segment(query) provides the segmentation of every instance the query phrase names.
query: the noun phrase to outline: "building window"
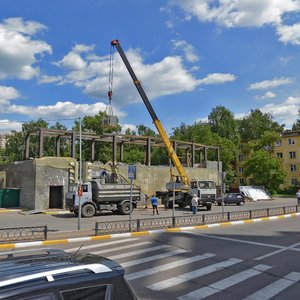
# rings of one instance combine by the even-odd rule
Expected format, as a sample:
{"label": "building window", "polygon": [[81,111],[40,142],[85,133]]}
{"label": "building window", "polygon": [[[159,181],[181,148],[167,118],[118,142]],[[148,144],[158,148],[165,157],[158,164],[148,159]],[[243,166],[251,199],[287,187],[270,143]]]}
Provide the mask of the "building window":
{"label": "building window", "polygon": [[243,173],[243,167],[239,167],[239,171],[238,169],[239,173]]}
{"label": "building window", "polygon": [[290,159],[296,158],[296,152],[292,151],[294,152],[289,152],[289,155]]}
{"label": "building window", "polygon": [[283,153],[277,153],[277,157],[279,158],[283,158]]}
{"label": "building window", "polygon": [[297,186],[297,178],[291,178],[291,185],[293,186]]}
{"label": "building window", "polygon": [[245,185],[245,179],[243,178],[239,178],[239,184],[243,185],[244,183]]}
{"label": "building window", "polygon": [[295,144],[295,140],[291,138],[289,139],[288,140],[288,144],[290,145],[294,145]]}
{"label": "building window", "polygon": [[240,154],[238,157],[239,162],[240,161],[244,161],[244,155]]}
{"label": "building window", "polygon": [[295,172],[297,169],[296,165],[290,165],[290,170],[291,172]]}
{"label": "building window", "polygon": [[275,146],[278,147],[282,145],[282,141],[280,140],[279,140],[275,142]]}

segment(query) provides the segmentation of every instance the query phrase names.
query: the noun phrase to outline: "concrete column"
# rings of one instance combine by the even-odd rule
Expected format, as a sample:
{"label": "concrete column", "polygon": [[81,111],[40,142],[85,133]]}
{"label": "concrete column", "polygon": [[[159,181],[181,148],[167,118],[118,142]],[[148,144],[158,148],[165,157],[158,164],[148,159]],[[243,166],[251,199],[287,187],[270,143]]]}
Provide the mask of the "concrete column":
{"label": "concrete column", "polygon": [[92,163],[95,159],[95,142],[94,138],[91,142],[91,161]]}
{"label": "concrete column", "polygon": [[61,137],[59,136],[57,137],[56,138],[56,157],[60,157],[60,143]]}
{"label": "concrete column", "polygon": [[147,138],[146,151],[146,164],[147,166],[151,166],[151,139],[149,138]]}
{"label": "concrete column", "polygon": [[189,148],[187,148],[186,151],[186,166],[189,167]]}
{"label": "concrete column", "polygon": [[191,146],[191,166],[194,167],[195,165],[195,147],[194,142]]}
{"label": "concrete column", "polygon": [[124,158],[124,144],[122,141],[120,144],[120,157],[119,158],[120,162],[123,162]]}
{"label": "concrete column", "polygon": [[221,170],[220,169],[220,148],[217,148],[217,153],[218,167],[218,172],[223,171]]}
{"label": "concrete column", "polygon": [[76,136],[74,130],[72,133],[71,149],[71,156],[72,158],[76,158],[76,146],[75,148],[76,140]]}
{"label": "concrete column", "polygon": [[30,134],[27,134],[25,141],[25,159],[29,159],[30,143]]}
{"label": "concrete column", "polygon": [[116,165],[117,163],[117,148],[116,135],[113,135],[113,155],[112,159],[113,165]]}
{"label": "concrete column", "polygon": [[42,158],[43,156],[44,149],[43,147],[44,137],[44,133],[42,127],[39,132],[39,158]]}
{"label": "concrete column", "polygon": [[176,154],[177,154],[177,142],[175,141],[173,141],[173,148]]}
{"label": "concrete column", "polygon": [[203,148],[204,158],[204,164],[206,168],[207,158],[207,148],[205,147]]}

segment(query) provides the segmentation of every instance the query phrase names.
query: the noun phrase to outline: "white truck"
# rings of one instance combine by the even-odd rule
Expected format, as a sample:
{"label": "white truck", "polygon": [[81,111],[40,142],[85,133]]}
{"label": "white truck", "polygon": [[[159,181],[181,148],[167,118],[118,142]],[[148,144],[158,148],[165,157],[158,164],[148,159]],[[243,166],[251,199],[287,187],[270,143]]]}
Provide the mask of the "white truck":
{"label": "white truck", "polygon": [[[82,184],[82,192],[80,197],[79,185],[71,186],[69,191],[66,196],[66,209],[75,213],[78,217],[79,199],[82,207],[81,212],[82,217],[92,217],[98,212],[105,211],[111,211],[126,215],[130,213],[130,199],[131,185],[127,183],[106,183],[101,179],[95,179],[90,182]],[[132,190],[132,208],[136,208],[138,203],[141,199],[141,189],[133,185]]]}
{"label": "white truck", "polygon": [[[173,182],[167,183],[166,187],[168,192],[161,196],[165,199],[163,201],[166,207],[172,208],[173,204],[173,189],[175,192],[175,202],[181,209],[189,205],[192,210],[191,200],[194,194],[196,194],[198,198],[198,207],[206,207],[207,210],[211,210],[212,204],[216,202],[217,194],[216,185],[214,181],[208,180],[199,180],[191,179],[190,184],[184,187],[181,182]],[[185,192],[181,191],[185,190]]]}

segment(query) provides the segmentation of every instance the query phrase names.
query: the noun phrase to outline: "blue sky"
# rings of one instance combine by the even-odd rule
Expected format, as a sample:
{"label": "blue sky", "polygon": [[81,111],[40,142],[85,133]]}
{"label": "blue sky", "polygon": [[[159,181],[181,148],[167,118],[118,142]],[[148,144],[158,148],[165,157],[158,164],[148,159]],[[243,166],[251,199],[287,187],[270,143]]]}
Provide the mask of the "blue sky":
{"label": "blue sky", "polygon": [[[300,101],[300,0],[138,0],[0,0],[0,131],[20,130],[22,122],[42,118],[46,120],[58,120],[68,126],[73,122],[64,120],[96,114],[106,109],[107,105],[110,41],[118,38],[135,72],[140,80],[157,114],[168,132],[182,123],[189,124],[205,119],[215,106],[223,105],[240,118],[256,108],[272,114],[275,120],[289,128],[297,120]],[[142,124],[153,128],[152,121],[119,56],[115,53],[112,108],[124,129]]]}

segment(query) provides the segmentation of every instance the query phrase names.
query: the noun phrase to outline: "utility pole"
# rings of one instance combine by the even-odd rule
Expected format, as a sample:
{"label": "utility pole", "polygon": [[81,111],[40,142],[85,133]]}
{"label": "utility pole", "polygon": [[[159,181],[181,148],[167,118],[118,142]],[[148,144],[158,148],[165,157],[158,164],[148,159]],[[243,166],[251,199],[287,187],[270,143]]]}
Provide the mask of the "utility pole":
{"label": "utility pole", "polygon": [[79,198],[78,209],[78,230],[82,229],[81,228],[81,205],[82,187],[82,135],[81,130],[82,126],[81,121],[81,117],[79,117],[79,187],[78,194]]}

